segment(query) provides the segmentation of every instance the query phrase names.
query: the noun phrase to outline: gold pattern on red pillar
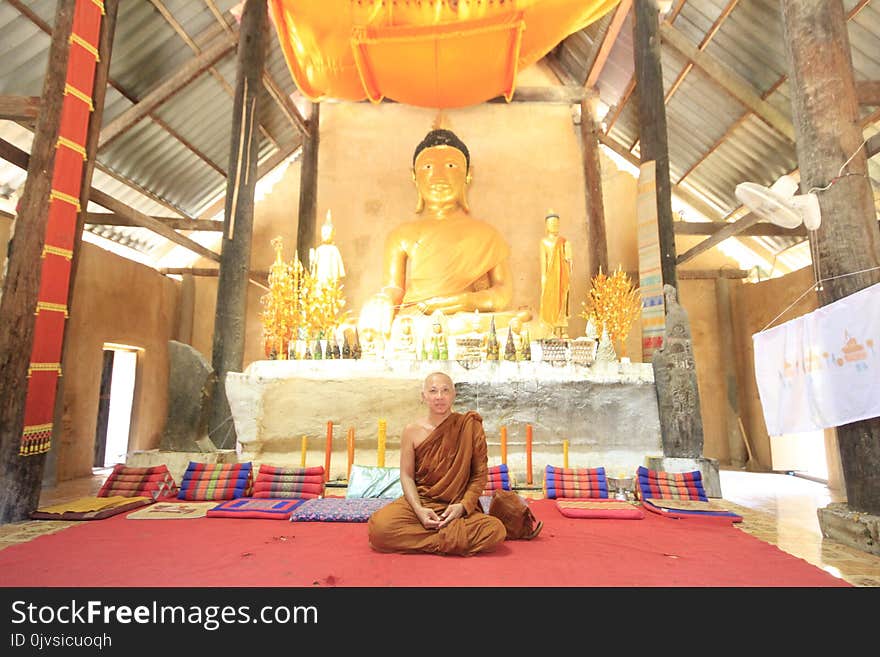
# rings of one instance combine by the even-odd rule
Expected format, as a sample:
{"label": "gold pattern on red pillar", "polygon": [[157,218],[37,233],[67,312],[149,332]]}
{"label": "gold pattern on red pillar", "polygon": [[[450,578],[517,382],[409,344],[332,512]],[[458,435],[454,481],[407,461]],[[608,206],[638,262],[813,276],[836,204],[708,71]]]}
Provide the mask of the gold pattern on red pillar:
{"label": "gold pattern on red pillar", "polygon": [[92,97],[96,64],[98,60],[98,43],[104,6],[101,0],[81,0],[76,3],[70,42],[70,49],[59,133],[53,167],[45,241],[41,259],[41,283],[35,312],[36,316],[27,385],[24,426],[20,450],[22,456],[49,452],[58,379],[61,375],[61,356],[65,323],[68,316],[68,295],[78,213],[81,209],[79,200],[86,152],[85,147],[90,115],[93,110]]}

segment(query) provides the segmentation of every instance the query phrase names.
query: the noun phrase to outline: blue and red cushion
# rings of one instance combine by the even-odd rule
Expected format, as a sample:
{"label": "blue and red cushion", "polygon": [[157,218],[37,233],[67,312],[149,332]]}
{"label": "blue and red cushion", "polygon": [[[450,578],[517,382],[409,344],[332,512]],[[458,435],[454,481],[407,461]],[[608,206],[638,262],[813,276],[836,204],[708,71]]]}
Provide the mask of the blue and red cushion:
{"label": "blue and red cushion", "polygon": [[243,497],[238,499],[228,500],[207,511],[207,517],[274,519],[289,520],[291,514],[295,508],[305,501],[301,499],[275,499]]}
{"label": "blue and red cushion", "polygon": [[203,463],[191,461],[183,475],[177,499],[192,501],[226,500],[249,496],[253,490],[252,462],[231,464]]}
{"label": "blue and red cushion", "polygon": [[492,466],[488,468],[487,482],[481,494],[483,496],[491,496],[495,490],[512,490],[512,476],[506,464],[499,464],[501,465]]}
{"label": "blue and red cushion", "polygon": [[675,473],[653,470],[640,466],[637,471],[637,494],[641,500],[644,508],[652,512],[671,518],[715,518],[736,523],[742,521],[742,516],[732,511],[718,508],[709,501],[702,484],[702,475],[699,470],[680,473]]}
{"label": "blue and red cushion", "polygon": [[563,468],[547,465],[545,469],[543,486],[545,497],[550,499],[567,498],[582,498],[605,499],[609,498],[606,472],[604,467],[588,468]]}
{"label": "blue and red cushion", "polygon": [[261,464],[256,477],[252,497],[257,498],[290,499],[302,499],[319,498],[324,495],[325,483],[325,472],[323,466],[301,467],[290,467]]}

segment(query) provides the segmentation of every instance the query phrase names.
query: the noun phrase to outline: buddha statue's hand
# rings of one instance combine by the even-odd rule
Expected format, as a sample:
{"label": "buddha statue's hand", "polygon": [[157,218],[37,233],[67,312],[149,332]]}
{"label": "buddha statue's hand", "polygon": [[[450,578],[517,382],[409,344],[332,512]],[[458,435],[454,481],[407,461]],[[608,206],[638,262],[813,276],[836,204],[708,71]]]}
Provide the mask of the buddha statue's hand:
{"label": "buddha statue's hand", "polygon": [[418,303],[417,308],[421,313],[429,315],[439,310],[445,313],[451,313],[463,311],[473,310],[477,308],[471,292],[463,292],[457,294],[433,297]]}
{"label": "buddha statue's hand", "polygon": [[365,304],[361,312],[358,324],[359,330],[371,329],[377,333],[385,335],[389,335],[391,331],[391,327],[394,316],[394,305],[391,299],[387,294],[380,292],[369,299]]}

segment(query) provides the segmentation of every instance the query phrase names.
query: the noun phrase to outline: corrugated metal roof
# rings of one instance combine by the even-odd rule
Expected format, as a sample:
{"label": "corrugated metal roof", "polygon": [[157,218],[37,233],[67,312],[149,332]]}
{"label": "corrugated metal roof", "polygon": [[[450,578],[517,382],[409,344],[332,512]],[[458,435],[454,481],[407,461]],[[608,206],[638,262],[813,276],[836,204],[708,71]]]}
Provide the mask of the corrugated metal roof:
{"label": "corrugated metal roof", "polygon": [[[671,181],[696,194],[719,211],[714,220],[742,212],[734,191],[737,184],[746,180],[769,186],[779,177],[797,170],[795,145],[726,92],[697,67],[692,66],[667,102],[666,112]],[[670,16],[672,26],[690,42],[743,79],[770,104],[791,120],[791,104],[784,30],[777,0],[689,0],[675,3],[678,13]],[[634,154],[638,154],[638,117],[636,95],[626,97],[634,74],[631,12],[607,60],[597,87],[602,102],[611,108],[607,116],[609,136]],[[858,9],[848,22],[855,80],[880,80],[880,2],[860,2],[849,0],[843,4],[847,15]],[[779,255],[780,266],[797,269],[810,263],[809,248],[792,248],[800,239],[788,237],[752,238],[760,246]],[[585,43],[596,37],[596,27],[592,26],[571,37],[558,49],[561,59],[572,73],[583,74],[585,63],[577,59]],[[661,53],[664,83],[667,95],[688,63],[677,51],[661,40]],[[875,156],[868,164],[876,198],[880,200],[880,164]],[[861,107],[862,118],[873,117],[865,132],[866,138],[877,132],[877,108]],[[568,41],[581,47],[567,47]]]}
{"label": "corrugated metal roof", "polygon": [[[149,216],[196,216],[225,190],[232,124],[236,60],[234,48],[143,119],[100,150],[93,185]],[[661,42],[664,85],[668,91],[677,85],[666,106],[671,181],[717,210],[714,220],[743,212],[733,192],[738,182],[751,181],[767,185],[798,167],[794,144],[748,110],[670,46]],[[105,126],[175,73],[217,39],[238,28],[233,13],[240,8],[240,0],[126,0],[120,4],[103,118]],[[786,117],[791,115],[784,34],[777,0],[677,0],[669,21],[688,41],[741,77]],[[57,1],[53,0],[18,0],[0,4],[0,41],[4,49],[0,64],[0,94],[40,96]],[[633,85],[633,19],[631,10],[615,39],[597,82],[599,97],[610,109],[606,119],[608,137],[638,156],[638,111]],[[880,0],[844,0],[856,80],[880,80]],[[614,11],[563,41],[551,54],[577,83],[582,83],[613,20]],[[302,137],[275,100],[263,89],[259,149],[261,162],[278,151],[294,152]],[[143,228],[89,226],[89,230],[154,256],[170,250],[170,242]],[[790,269],[809,263],[809,249],[786,237],[752,237],[757,248],[776,253],[779,267]],[[287,95],[296,90],[274,33],[267,53],[266,74]],[[25,173],[0,161],[0,194],[11,197],[23,182]],[[29,140],[18,125],[1,122],[0,136],[28,150]],[[866,138],[880,131],[877,107],[861,107]],[[868,162],[877,205],[880,210],[880,157]]]}

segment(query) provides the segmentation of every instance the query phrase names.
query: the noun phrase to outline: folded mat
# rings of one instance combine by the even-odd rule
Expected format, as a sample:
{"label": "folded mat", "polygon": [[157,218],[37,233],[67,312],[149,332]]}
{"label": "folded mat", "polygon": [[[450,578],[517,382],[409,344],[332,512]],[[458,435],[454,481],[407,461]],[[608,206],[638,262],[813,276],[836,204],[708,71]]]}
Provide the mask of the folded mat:
{"label": "folded mat", "polygon": [[258,498],[281,499],[302,499],[319,498],[323,496],[325,485],[325,474],[323,466],[301,467],[290,467],[261,464],[257,472],[251,497]]}
{"label": "folded mat", "polygon": [[614,519],[641,519],[645,517],[643,511],[633,503],[629,502],[611,499],[590,499],[586,498],[572,499],[561,498],[556,500],[557,509],[566,517],[579,518]]}
{"label": "folded mat", "polygon": [[188,502],[172,501],[170,502],[158,502],[147,507],[128,514],[125,519],[153,519],[157,520],[174,519],[192,519],[205,517],[208,510],[216,506],[216,502],[208,501]]}
{"label": "folded mat", "polygon": [[389,498],[316,498],[306,500],[294,510],[290,517],[291,522],[315,521],[332,522],[366,522],[372,513],[393,501]]}
{"label": "folded mat", "polygon": [[563,468],[547,465],[545,469],[543,485],[545,497],[550,499],[567,498],[580,498],[603,499],[609,497],[606,472],[604,467],[588,468]]}
{"label": "folded mat", "polygon": [[154,503],[153,498],[144,496],[132,497],[119,495],[110,497],[84,497],[70,502],[41,507],[30,514],[30,519],[45,520],[98,520]]}
{"label": "folded mat", "polygon": [[243,498],[227,500],[207,511],[207,517],[243,518],[248,519],[276,519],[289,520],[290,516],[294,509],[306,500],[300,499]]}
{"label": "folded mat", "polygon": [[195,501],[223,500],[234,499],[250,495],[253,487],[252,462],[229,464],[190,462],[183,475],[177,497],[182,500]]}
{"label": "folded mat", "polygon": [[742,516],[723,507],[721,503],[709,501],[702,483],[702,475],[699,470],[680,473],[674,473],[652,470],[640,465],[637,471],[637,487],[636,492],[644,508],[652,512],[671,518],[717,518],[735,523],[742,521]]}
{"label": "folded mat", "polygon": [[122,496],[130,497],[143,496],[149,496],[154,499],[168,495],[177,494],[177,487],[171,474],[165,464],[143,467],[128,466],[124,464],[116,464],[98,492],[98,497]]}

